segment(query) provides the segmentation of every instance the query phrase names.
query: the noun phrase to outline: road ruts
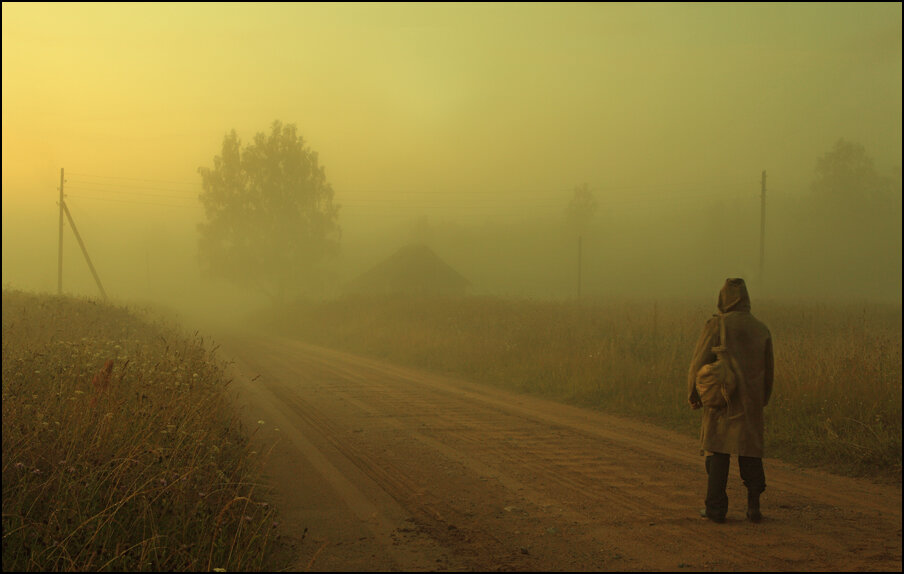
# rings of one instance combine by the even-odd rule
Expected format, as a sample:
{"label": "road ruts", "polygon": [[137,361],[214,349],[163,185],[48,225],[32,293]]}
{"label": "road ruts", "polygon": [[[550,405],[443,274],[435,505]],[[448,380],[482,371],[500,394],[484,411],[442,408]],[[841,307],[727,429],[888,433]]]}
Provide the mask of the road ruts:
{"label": "road ruts", "polygon": [[[298,566],[316,569],[425,570],[885,570],[901,568],[901,488],[795,469],[776,461],[766,459],[768,489],[763,498],[765,521],[755,525],[745,520],[746,496],[734,463],[728,492],[731,503],[727,524],[716,525],[697,517],[706,483],[696,441],[648,425],[277,337],[223,335],[220,339],[225,355],[233,361],[239,390],[251,419],[259,417],[279,426],[284,445],[270,460],[284,504],[304,499],[307,489],[334,497],[335,503],[320,523],[308,516],[309,540],[304,542]],[[308,469],[291,484],[280,484],[279,467],[291,464]],[[304,504],[296,502],[296,519],[305,522]],[[345,523],[348,536],[330,527]],[[330,535],[317,539],[317,529],[330,530]]]}

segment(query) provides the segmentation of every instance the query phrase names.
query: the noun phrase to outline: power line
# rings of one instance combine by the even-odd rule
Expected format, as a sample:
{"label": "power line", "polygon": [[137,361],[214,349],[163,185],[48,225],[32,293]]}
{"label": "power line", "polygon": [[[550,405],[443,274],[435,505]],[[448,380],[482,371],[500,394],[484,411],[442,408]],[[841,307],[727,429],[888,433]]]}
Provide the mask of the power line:
{"label": "power line", "polygon": [[[430,207],[444,207],[452,205],[472,207],[491,206],[544,206],[565,206],[567,202],[562,197],[528,198],[493,196],[478,198],[463,198],[457,201],[451,198],[442,198],[434,196],[422,196],[418,197],[390,197],[382,198],[340,197],[335,200],[340,205],[347,205],[381,207],[389,207],[395,205],[404,205]],[[755,199],[755,195],[751,193],[742,193],[720,194],[709,193],[705,194],[675,194],[651,196],[625,196],[596,198],[600,207],[617,207],[637,205],[648,205],[654,202],[661,204],[690,203],[701,201],[745,201]]]}
{"label": "power line", "polygon": [[[343,189],[335,199],[338,206],[354,209],[372,209],[380,211],[450,209],[459,209],[552,208],[564,207],[573,188],[488,190],[476,190],[472,188],[460,190],[403,190]],[[746,201],[755,197],[753,179],[746,177],[719,183],[670,182],[613,186],[598,185],[590,187],[599,205],[605,210],[641,208],[645,209],[652,203],[674,205],[687,204],[702,201]],[[113,181],[94,181],[76,180],[68,184],[68,190],[106,195],[68,195],[77,199],[179,208],[194,208],[199,206],[199,182],[193,182],[118,176],[108,176],[89,174],[70,174],[76,177],[103,179]],[[191,202],[180,204],[120,198],[122,196],[156,199],[167,199]],[[192,186],[192,190],[161,187],[156,184]],[[129,182],[139,182],[155,184],[151,186],[138,186]],[[696,193],[685,193],[689,188]]]}
{"label": "power line", "polygon": [[199,183],[195,181],[191,182],[184,181],[162,180],[139,178],[116,176],[108,176],[87,174],[71,173],[70,176],[83,177],[92,177],[106,179],[116,179],[136,181],[141,181],[153,183],[168,183],[180,185],[191,185],[195,186]]}
{"label": "power line", "polygon": [[83,199],[112,202],[130,204],[163,206],[167,207],[184,208],[191,208],[196,207],[196,205],[184,204],[170,204],[164,203],[129,200],[110,198],[106,198],[78,195],[72,195],[67,193],[66,196],[68,198]]}
{"label": "power line", "polygon": [[154,189],[152,188],[148,191],[139,191],[116,189],[117,190],[100,189],[93,186],[94,185],[85,186],[77,182],[73,185],[67,181],[69,189],[75,189],[79,191],[84,191],[101,193],[133,195],[153,197],[158,197],[178,199],[197,199],[198,194],[187,195],[183,194],[155,193],[152,192],[162,191],[165,192],[170,190]]}
{"label": "power line", "polygon": [[[349,207],[379,209],[457,209],[546,207],[555,208],[564,207],[565,203],[561,198],[532,198],[528,200],[500,197],[473,198],[457,201],[450,198],[445,200],[434,197],[412,198],[338,198],[335,204],[341,207]],[[723,202],[728,201],[745,202],[757,199],[753,194],[714,195],[710,194],[604,198],[597,200],[602,209],[624,209],[641,208],[646,209],[654,202],[660,205],[686,205],[701,202]],[[200,207],[201,203],[193,198],[167,195],[134,193],[130,194],[142,197],[182,200],[193,200],[186,203],[167,203],[156,201],[148,201],[67,193],[67,197],[129,204],[138,204],[188,208]],[[78,187],[76,191],[99,191]]]}
{"label": "power line", "polygon": [[[541,188],[500,189],[478,190],[467,184],[463,189],[447,189],[443,190],[431,189],[363,189],[347,188],[340,190],[345,194],[368,195],[396,195],[427,194],[432,196],[445,195],[482,195],[486,196],[503,195],[569,194],[574,188],[545,189]],[[606,194],[614,192],[635,190],[658,191],[676,190],[689,188],[724,189],[737,187],[755,189],[760,183],[753,178],[745,177],[728,181],[704,184],[690,181],[678,182],[666,182],[651,184],[646,183],[614,186],[596,185],[588,187],[592,192]],[[70,176],[142,182],[158,184],[168,184],[190,186],[196,189],[200,188],[200,182],[165,180],[119,176],[108,176],[88,174],[70,174]],[[123,184],[115,183],[66,180],[70,184],[86,184],[94,186],[112,186],[123,187]],[[129,189],[156,191],[184,191],[176,189],[163,187],[138,187],[131,185]]]}

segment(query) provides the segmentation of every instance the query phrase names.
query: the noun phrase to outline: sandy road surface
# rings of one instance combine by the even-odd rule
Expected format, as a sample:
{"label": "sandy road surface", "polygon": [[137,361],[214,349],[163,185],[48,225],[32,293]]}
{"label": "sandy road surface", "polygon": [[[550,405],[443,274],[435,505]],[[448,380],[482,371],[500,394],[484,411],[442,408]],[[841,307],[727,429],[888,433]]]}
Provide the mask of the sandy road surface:
{"label": "sandy road surface", "polygon": [[268,475],[277,488],[274,497],[283,508],[283,533],[300,540],[294,570],[525,570],[546,571],[601,570],[774,570],[901,570],[901,488],[800,470],[767,458],[767,490],[763,497],[764,522],[755,525],[745,519],[746,496],[733,459],[729,488],[730,505],[727,523],[718,525],[697,517],[705,489],[705,474],[696,441],[643,424],[271,336],[218,336],[223,355],[233,361],[239,398],[249,420],[263,420],[263,438],[282,437],[268,459]]}

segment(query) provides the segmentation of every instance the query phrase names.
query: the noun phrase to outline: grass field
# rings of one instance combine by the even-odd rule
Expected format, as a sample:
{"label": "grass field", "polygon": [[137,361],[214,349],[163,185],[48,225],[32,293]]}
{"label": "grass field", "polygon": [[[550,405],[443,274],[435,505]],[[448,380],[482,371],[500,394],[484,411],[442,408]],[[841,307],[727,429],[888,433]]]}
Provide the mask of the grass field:
{"label": "grass field", "polygon": [[[687,371],[695,343],[704,323],[715,310],[715,299],[710,302],[649,302],[567,303],[473,297],[437,299],[369,298],[361,297],[295,307],[273,315],[268,323],[283,333],[313,342],[605,411],[632,416],[698,437],[700,414],[686,405]],[[854,475],[901,483],[902,326],[900,306],[869,304],[765,303],[752,311],[771,328],[775,349],[775,391],[766,412],[766,456]]]}
{"label": "grass field", "polygon": [[113,571],[273,570],[278,542],[274,533],[275,513],[255,479],[261,454],[252,451],[249,429],[243,428],[225,391],[227,383],[218,364],[202,338],[184,336],[171,327],[142,319],[125,308],[61,297],[3,291],[2,305],[2,563],[4,571],[106,570]]}

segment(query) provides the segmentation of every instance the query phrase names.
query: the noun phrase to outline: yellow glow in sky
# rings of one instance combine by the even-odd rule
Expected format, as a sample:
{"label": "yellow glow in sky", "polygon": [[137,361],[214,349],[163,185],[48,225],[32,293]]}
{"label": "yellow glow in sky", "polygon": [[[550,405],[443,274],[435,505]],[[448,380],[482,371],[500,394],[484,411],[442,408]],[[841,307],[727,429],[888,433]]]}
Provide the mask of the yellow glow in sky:
{"label": "yellow glow in sky", "polygon": [[[211,164],[225,133],[234,128],[245,142],[277,120],[294,124],[319,156],[343,209],[346,233],[354,234],[353,220],[393,200],[411,199],[461,218],[518,204],[520,209],[541,213],[580,182],[588,182],[600,198],[617,201],[638,193],[683,193],[677,185],[755,193],[762,169],[787,193],[805,192],[816,160],[841,136],[864,144],[882,169],[901,169],[901,3],[719,4],[224,4],[8,3],[2,4],[2,98],[4,277],[12,222],[39,212],[52,214],[60,167],[74,174],[177,182],[176,189],[191,199],[197,194],[197,167]],[[85,218],[118,207],[98,202],[85,209]]]}

